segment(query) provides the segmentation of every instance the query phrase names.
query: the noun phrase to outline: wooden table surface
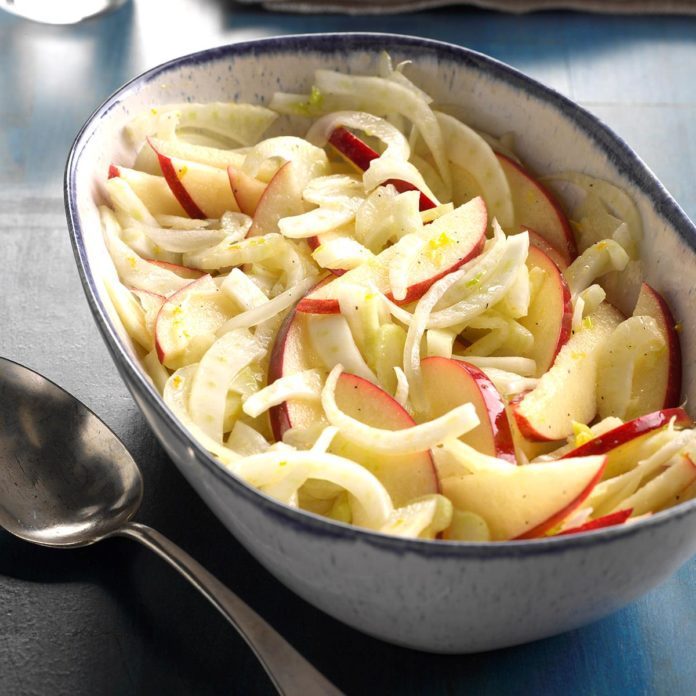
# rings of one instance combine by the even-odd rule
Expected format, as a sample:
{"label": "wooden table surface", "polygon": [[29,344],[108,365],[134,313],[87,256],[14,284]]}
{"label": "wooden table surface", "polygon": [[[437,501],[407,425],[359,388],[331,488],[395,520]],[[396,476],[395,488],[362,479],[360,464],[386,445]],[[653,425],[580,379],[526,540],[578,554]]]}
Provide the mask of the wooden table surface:
{"label": "wooden table surface", "polygon": [[[696,561],[692,560],[666,583],[615,615],[580,630],[525,646],[472,656],[436,656],[399,649],[364,636],[321,614],[281,586],[236,543],[189,488],[151,434],[117,374],[93,322],[77,276],[63,213],[62,176],[68,149],[80,125],[100,102],[130,77],[165,60],[197,49],[263,36],[304,32],[369,30],[421,35],[471,47],[507,62],[583,104],[614,128],[645,160],[692,218],[696,218],[696,18],[595,16],[564,12],[517,16],[463,9],[387,17],[299,16],[263,11],[216,0],[136,0],[114,13],[69,28],[30,24],[0,11],[0,247],[4,264],[0,273],[0,354],[33,366],[77,395],[108,423],[130,448],[145,473],[146,495],[140,518],[179,542],[254,607],[348,694],[609,694],[692,694],[696,691]],[[154,556],[123,539],[72,552],[34,548],[0,532],[0,694],[271,694],[271,687],[244,643],[200,597]]]}

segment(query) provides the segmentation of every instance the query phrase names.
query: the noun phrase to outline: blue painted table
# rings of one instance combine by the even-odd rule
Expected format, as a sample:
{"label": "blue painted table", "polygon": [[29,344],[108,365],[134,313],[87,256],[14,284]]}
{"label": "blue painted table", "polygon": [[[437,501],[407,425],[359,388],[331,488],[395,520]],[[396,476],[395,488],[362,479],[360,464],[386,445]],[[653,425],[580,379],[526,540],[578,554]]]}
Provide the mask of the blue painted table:
{"label": "blue painted table", "polygon": [[[43,27],[0,13],[0,242],[4,261],[0,279],[0,353],[35,367],[69,389],[100,414],[134,452],[145,473],[146,495],[141,517],[192,552],[263,615],[347,693],[416,694],[692,694],[696,689],[696,560],[688,564],[668,582],[616,615],[580,630],[533,644],[476,656],[446,657],[421,654],[389,646],[348,629],[305,604],[271,578],[221,527],[176,472],[145,425],[111,364],[90,316],[73,263],[62,210],[61,176],[67,151],[81,122],[108,94],[134,74],[174,56],[218,44],[274,34],[346,30],[371,30],[424,35],[477,49],[509,63],[580,102],[617,130],[645,159],[692,218],[696,216],[696,18],[593,16],[558,12],[519,17],[462,9],[389,17],[296,16],[270,13],[213,0],[140,0],[110,15],[71,28]],[[60,552],[36,549],[0,533],[0,694],[269,694],[270,686],[242,641],[202,600],[157,559],[125,542],[113,541],[92,549]]]}

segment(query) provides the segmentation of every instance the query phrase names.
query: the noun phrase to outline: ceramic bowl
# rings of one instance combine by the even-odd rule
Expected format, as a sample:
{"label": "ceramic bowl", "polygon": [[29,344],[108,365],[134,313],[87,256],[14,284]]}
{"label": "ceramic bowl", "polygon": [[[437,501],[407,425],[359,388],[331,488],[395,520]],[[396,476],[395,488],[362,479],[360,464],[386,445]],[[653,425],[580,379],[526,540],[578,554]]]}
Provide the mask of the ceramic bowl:
{"label": "ceramic bowl", "polygon": [[232,476],[187,435],[145,376],[100,281],[106,259],[96,208],[110,160],[128,162],[133,155],[121,134],[124,124],[135,114],[156,104],[186,101],[237,100],[265,103],[275,90],[308,91],[314,69],[320,66],[359,72],[374,72],[380,50],[387,49],[396,61],[410,59],[417,84],[425,84],[437,101],[458,104],[470,122],[494,133],[517,132],[519,154],[537,173],[577,169],[618,184],[637,201],[646,230],[643,252],[645,278],[663,293],[684,322],[685,396],[695,404],[696,322],[690,322],[696,229],[651,172],[619,137],[577,105],[511,68],[465,48],[416,38],[373,34],[322,34],[265,39],[222,47],[182,57],[142,74],[115,93],[90,117],[76,139],[67,164],[65,194],[68,221],[78,267],[90,306],[119,372],[160,442],[196,491],[237,538],[278,579],[310,603],[358,630],[397,644],[444,653],[475,652],[527,642],[578,627],[618,609],[667,578],[696,551],[696,500],[634,524],[573,536],[507,543],[456,543],[397,539],[343,525],[281,505]]}

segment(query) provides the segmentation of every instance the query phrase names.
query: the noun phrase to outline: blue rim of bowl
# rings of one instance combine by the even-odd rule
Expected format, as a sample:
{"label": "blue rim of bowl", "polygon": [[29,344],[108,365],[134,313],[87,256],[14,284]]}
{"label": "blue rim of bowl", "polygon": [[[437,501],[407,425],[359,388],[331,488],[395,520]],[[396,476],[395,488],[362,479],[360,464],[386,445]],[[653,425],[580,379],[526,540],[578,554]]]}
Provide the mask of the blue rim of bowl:
{"label": "blue rim of bowl", "polygon": [[625,142],[595,116],[559,93],[502,62],[475,51],[452,44],[413,36],[366,32],[307,34],[271,37],[217,47],[179,57],[148,70],[124,84],[95,110],[77,134],[67,159],[64,182],[65,210],[74,253],[83,288],[99,329],[122,377],[132,394],[135,389],[164,419],[181,444],[194,449],[198,461],[224,485],[231,486],[249,501],[261,506],[266,513],[299,530],[334,539],[358,541],[399,555],[410,553],[465,559],[517,557],[561,552],[636,535],[644,529],[669,523],[696,511],[696,499],[631,524],[604,528],[575,535],[506,542],[470,542],[412,539],[391,536],[345,524],[287,506],[273,499],[234,476],[189,434],[163,401],[119,338],[98,295],[83,240],[84,236],[77,209],[76,174],[82,151],[94,133],[100,120],[134,88],[182,67],[218,61],[227,58],[302,51],[331,54],[381,50],[389,48],[422,52],[479,70],[554,107],[600,146],[617,170],[651,198],[657,211],[696,253],[696,227],[647,166]]}

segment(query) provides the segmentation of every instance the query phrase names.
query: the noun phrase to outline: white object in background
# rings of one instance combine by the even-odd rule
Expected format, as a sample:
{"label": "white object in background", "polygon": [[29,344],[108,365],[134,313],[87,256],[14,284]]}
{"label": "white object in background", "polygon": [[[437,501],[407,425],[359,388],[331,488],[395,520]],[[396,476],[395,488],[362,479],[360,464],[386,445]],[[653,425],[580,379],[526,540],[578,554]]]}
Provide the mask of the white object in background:
{"label": "white object in background", "polygon": [[0,0],[0,9],[33,21],[50,24],[73,24],[101,13],[115,9],[124,4],[127,0]]}

